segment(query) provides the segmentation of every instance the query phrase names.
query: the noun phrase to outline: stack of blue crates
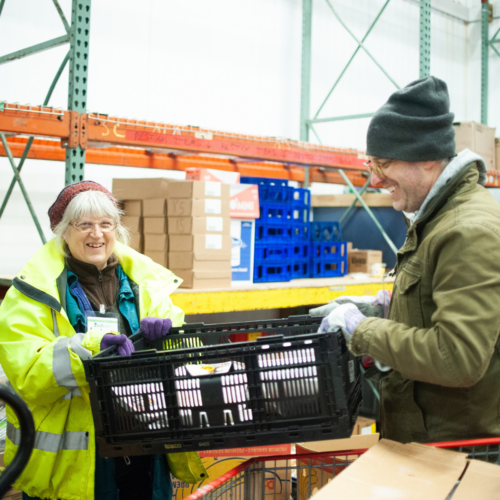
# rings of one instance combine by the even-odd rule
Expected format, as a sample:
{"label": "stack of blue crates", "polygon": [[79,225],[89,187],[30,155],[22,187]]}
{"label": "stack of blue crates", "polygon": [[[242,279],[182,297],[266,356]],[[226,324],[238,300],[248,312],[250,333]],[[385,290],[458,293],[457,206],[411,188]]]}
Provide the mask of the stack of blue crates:
{"label": "stack of blue crates", "polygon": [[298,188],[294,189],[293,198],[293,219],[292,223],[293,245],[293,257],[292,278],[294,279],[310,277],[311,269],[310,225],[311,198],[309,189]]}
{"label": "stack of blue crates", "polygon": [[244,184],[257,184],[259,189],[260,218],[256,220],[255,237],[254,282],[276,282],[292,280],[293,258],[293,246],[294,188],[288,186],[288,180],[253,177],[242,177],[240,182]]}
{"label": "stack of blue crates", "polygon": [[347,268],[348,264],[347,257],[347,242],[342,241],[340,226],[338,222],[311,222],[311,277],[338,277],[347,274]]}

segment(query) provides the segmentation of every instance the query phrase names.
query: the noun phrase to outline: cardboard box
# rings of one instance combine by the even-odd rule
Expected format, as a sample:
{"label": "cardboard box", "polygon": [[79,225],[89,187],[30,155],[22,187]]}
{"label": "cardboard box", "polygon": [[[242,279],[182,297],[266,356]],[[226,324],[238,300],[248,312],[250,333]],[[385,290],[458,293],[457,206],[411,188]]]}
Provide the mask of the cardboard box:
{"label": "cardboard box", "polygon": [[254,219],[260,217],[258,185],[242,184],[230,184],[230,215],[232,218],[247,219]]}
{"label": "cardboard box", "polygon": [[213,260],[231,260],[231,236],[218,234],[204,234],[200,235],[169,235],[169,247],[171,252],[192,252],[202,254],[211,255]]}
{"label": "cardboard box", "polygon": [[230,234],[231,219],[218,216],[209,216],[205,217],[168,217],[168,234],[202,234],[209,233]]}
{"label": "cardboard box", "polygon": [[232,249],[231,254],[232,280],[233,284],[248,284],[253,283],[254,261],[255,219],[231,219],[231,227]]}
{"label": "cardboard box", "polygon": [[352,435],[376,434],[376,427],[376,420],[370,419],[364,417],[358,416],[352,431]]}
{"label": "cardboard box", "polygon": [[144,200],[143,205],[143,215],[147,217],[165,217],[167,214],[167,200],[164,198],[160,198],[158,199]]}
{"label": "cardboard box", "polygon": [[382,251],[376,250],[364,250],[352,249],[348,254],[348,272],[351,273],[359,272],[362,273],[372,273],[372,264],[377,263],[382,263]]}
{"label": "cardboard box", "polygon": [[117,200],[139,200],[161,198],[166,198],[168,185],[179,180],[167,178],[150,178],[146,179],[142,179],[113,179],[112,186],[112,192]]}
{"label": "cardboard box", "polygon": [[495,141],[495,158],[496,158],[495,162],[495,166],[496,170],[500,170],[500,138],[496,138]]}
{"label": "cardboard box", "polygon": [[213,216],[230,217],[230,205],[229,200],[224,200],[208,198],[206,199],[170,199],[167,201],[169,217],[182,217]]}
{"label": "cardboard box", "polygon": [[133,216],[142,217],[142,200],[125,200],[121,204],[120,208],[125,212],[125,216]]}
{"label": "cardboard box", "polygon": [[382,440],[357,459],[320,491],[310,498],[317,500],[344,499],[355,500],[395,498],[409,500],[425,499],[430,500],[469,500],[474,498],[489,499],[497,498],[500,485],[500,469],[498,465],[476,460],[467,460],[467,454],[436,448],[423,444],[411,443],[403,444],[387,440]]}
{"label": "cardboard box", "polygon": [[198,199],[215,198],[229,201],[229,186],[220,182],[183,181],[181,181],[167,189],[167,199],[183,199],[187,198]]}
{"label": "cardboard box", "polygon": [[186,168],[186,180],[190,180],[218,182],[229,184],[238,184],[240,181],[240,173],[236,172],[231,172],[212,169],[202,168],[196,167]]}
{"label": "cardboard box", "polygon": [[172,268],[171,271],[185,281],[179,287],[182,288],[205,289],[230,288],[231,284],[231,276],[232,274],[230,268],[226,271],[202,270],[184,270]]}
{"label": "cardboard box", "polygon": [[175,269],[181,270],[203,270],[226,271],[231,269],[231,263],[229,258],[222,260],[211,260],[213,256],[209,254],[188,252],[169,252],[168,260],[169,262],[169,266]]}
{"label": "cardboard box", "polygon": [[130,241],[130,248],[137,251],[138,252],[143,253],[144,247],[143,235],[140,233],[130,233],[131,240]]}
{"label": "cardboard box", "polygon": [[168,268],[168,252],[166,251],[145,251],[144,254],[155,262],[161,265],[166,268]]}
{"label": "cardboard box", "polygon": [[164,234],[144,234],[144,251],[168,251],[168,235]]}
{"label": "cardboard box", "polygon": [[139,235],[142,231],[143,223],[142,217],[138,216],[122,216],[121,221],[122,225],[128,228],[131,235],[134,233],[139,233]]}
{"label": "cardboard box", "polygon": [[[321,458],[313,459],[311,468],[299,469],[297,476],[297,480],[298,500],[304,500],[308,499],[309,487],[312,494],[320,490],[336,476],[352,465],[348,465],[355,461],[358,455],[350,456],[345,456],[339,455],[336,459],[336,466],[327,466],[322,468]],[[368,449],[376,445],[379,440],[379,434],[371,434],[369,435],[352,436],[351,438],[305,443],[297,443],[296,448],[296,454],[304,454],[339,451]],[[310,461],[304,460],[300,465],[308,465]]]}
{"label": "cardboard box", "polygon": [[[182,482],[172,476],[173,500],[181,500],[198,490],[202,486],[206,485],[254,456],[266,456],[287,455],[291,454],[291,444],[273,445],[265,447],[245,448],[199,452],[201,460],[209,475],[208,479],[194,485]],[[266,471],[265,476],[265,491],[271,500],[289,500],[292,488],[291,470],[279,470],[286,465],[284,461],[271,462],[265,462]],[[229,493],[233,499],[243,498],[243,482],[237,482]]]}
{"label": "cardboard box", "polygon": [[144,217],[144,234],[167,234],[167,217]]}
{"label": "cardboard box", "polygon": [[489,171],[495,168],[495,129],[479,123],[471,121],[472,122],[457,122],[453,124],[455,130],[456,152],[458,153],[465,149],[469,149],[481,156],[484,160]]}

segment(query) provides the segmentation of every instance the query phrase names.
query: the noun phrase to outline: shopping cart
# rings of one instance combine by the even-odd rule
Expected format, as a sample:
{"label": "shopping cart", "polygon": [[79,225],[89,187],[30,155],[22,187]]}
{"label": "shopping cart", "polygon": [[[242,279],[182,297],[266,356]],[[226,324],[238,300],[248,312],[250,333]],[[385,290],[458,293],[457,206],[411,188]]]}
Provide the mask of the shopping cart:
{"label": "shopping cart", "polygon": [[[268,457],[258,457],[249,459],[220,477],[205,485],[201,485],[195,492],[184,498],[184,500],[304,500],[309,498],[363,454],[367,449],[351,450]],[[429,446],[459,451],[468,454],[469,458],[481,460],[500,465],[500,438],[496,438],[434,443],[429,444]]]}

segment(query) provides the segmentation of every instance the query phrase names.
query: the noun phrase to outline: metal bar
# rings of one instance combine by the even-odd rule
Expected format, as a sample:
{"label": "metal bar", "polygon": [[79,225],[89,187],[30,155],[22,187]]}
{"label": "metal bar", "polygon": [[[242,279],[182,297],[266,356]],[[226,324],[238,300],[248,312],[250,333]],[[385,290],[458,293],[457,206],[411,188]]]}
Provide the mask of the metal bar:
{"label": "metal bar", "polygon": [[314,134],[318,141],[321,146],[322,144],[322,142],[316,130],[312,124],[311,124],[310,128]]}
{"label": "metal bar", "polygon": [[[498,56],[500,57],[500,53],[497,49],[492,43],[491,46],[491,47]],[[500,43],[500,40],[499,41]]]}
{"label": "metal bar", "polygon": [[335,117],[315,119],[309,120],[309,124],[318,123],[323,123],[327,122],[340,121],[353,119],[366,118],[371,117],[375,114],[373,112],[371,113],[366,113],[351,115],[347,115]]}
{"label": "metal bar", "polygon": [[[316,113],[313,119],[316,119],[326,103],[350,65],[360,48],[360,44],[358,46],[352,55],[350,59],[339,76],[334,84],[323,102]],[[386,0],[386,3],[385,3],[368,30],[361,41],[363,43],[366,39],[375,25],[390,1],[391,0]]]}
{"label": "metal bar", "polygon": [[[72,0],[72,13],[70,47],[70,54],[68,96],[68,109],[82,114],[86,112],[87,102],[87,87],[89,56],[89,45],[91,0]],[[85,150],[80,145],[75,148],[67,148],[66,151],[65,185],[77,182],[83,180],[84,176],[85,156]]]}
{"label": "metal bar", "polygon": [[1,141],[6,152],[15,175],[17,181],[20,187],[33,219],[43,243],[45,245],[46,241],[44,234],[32,205],[25,187],[23,182],[17,169],[9,147],[4,134],[2,133],[0,136]]}
{"label": "metal bar", "polygon": [[53,0],[54,5],[59,14],[60,17],[62,21],[66,31],[69,35],[70,31],[70,27],[67,21],[63,11],[58,2],[58,0]]}
{"label": "metal bar", "polygon": [[1,15],[5,2],[5,0],[0,0],[0,15]]}
{"label": "metal bar", "polygon": [[337,170],[341,175],[346,183],[351,189],[361,204],[375,224],[393,252],[397,254],[398,250],[381,225],[371,210],[355,188],[349,179],[341,169]]}
{"label": "metal bar", "polygon": [[497,36],[500,32],[500,28],[499,28],[491,40],[490,43],[500,43],[500,39],[497,40],[496,38]]}
{"label": "metal bar", "polygon": [[490,45],[489,42],[488,30],[489,26],[489,4],[488,0],[482,0],[482,15],[481,48],[481,123],[487,124],[488,118],[488,49]]}
{"label": "metal bar", "polygon": [[[47,105],[52,95],[54,89],[57,84],[60,77],[69,59],[69,52],[68,52],[62,62],[50,86],[47,94],[44,101],[43,106]],[[10,197],[15,185],[16,181],[16,177],[14,177],[11,182],[0,208],[0,220],[2,216]],[[18,172],[20,173],[29,152],[34,139],[33,137],[30,137],[26,145],[18,166]]]}
{"label": "metal bar", "polygon": [[[312,41],[312,0],[303,0],[302,47],[301,85],[301,103],[300,126],[300,140],[309,142],[309,124],[308,122],[310,115],[311,59]],[[304,172],[304,187],[308,189],[309,185],[310,170],[307,167]]]}
{"label": "metal bar", "polygon": [[430,75],[430,53],[431,31],[431,0],[420,0],[420,46],[419,69],[419,76],[421,79]]}
{"label": "metal bar", "polygon": [[[349,208],[345,211],[340,220],[339,223],[342,226],[343,223],[348,216],[349,214],[355,206],[358,200],[356,199],[355,199]],[[371,176],[369,176],[366,182],[359,192],[360,195],[363,195],[366,191],[370,184],[371,180]]]}
{"label": "metal bar", "polygon": [[364,45],[352,32],[342,20],[333,7],[330,0],[325,0],[335,16],[346,30],[358,44],[366,53],[379,68],[386,76],[396,87],[397,89],[401,89],[396,82],[392,78],[376,60],[373,56]]}
{"label": "metal bar", "polygon": [[32,46],[0,57],[0,64],[2,64],[18,59],[32,55],[64,44],[70,42],[70,35],[63,35],[63,36],[38,44]]}

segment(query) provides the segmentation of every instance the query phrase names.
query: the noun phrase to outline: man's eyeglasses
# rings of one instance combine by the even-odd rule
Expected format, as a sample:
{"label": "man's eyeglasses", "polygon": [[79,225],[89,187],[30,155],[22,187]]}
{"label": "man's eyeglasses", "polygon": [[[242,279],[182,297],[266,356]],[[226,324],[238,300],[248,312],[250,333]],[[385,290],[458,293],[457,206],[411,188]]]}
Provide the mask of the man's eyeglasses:
{"label": "man's eyeglasses", "polygon": [[113,231],[117,227],[118,223],[114,221],[104,220],[97,222],[83,221],[74,223],[70,223],[74,228],[80,232],[85,233],[89,233],[93,230],[95,225],[99,225],[101,232],[105,233]]}
{"label": "man's eyeglasses", "polygon": [[365,168],[372,174],[376,175],[379,179],[384,180],[386,176],[383,172],[384,168],[385,169],[389,166],[391,162],[389,161],[388,161],[383,164],[379,163],[375,163],[370,160],[369,160],[364,163]]}

